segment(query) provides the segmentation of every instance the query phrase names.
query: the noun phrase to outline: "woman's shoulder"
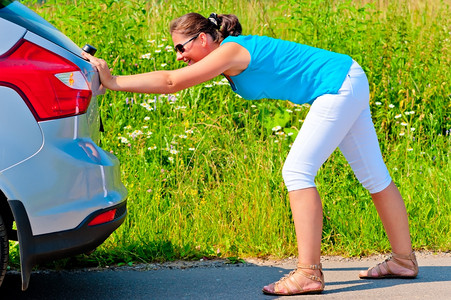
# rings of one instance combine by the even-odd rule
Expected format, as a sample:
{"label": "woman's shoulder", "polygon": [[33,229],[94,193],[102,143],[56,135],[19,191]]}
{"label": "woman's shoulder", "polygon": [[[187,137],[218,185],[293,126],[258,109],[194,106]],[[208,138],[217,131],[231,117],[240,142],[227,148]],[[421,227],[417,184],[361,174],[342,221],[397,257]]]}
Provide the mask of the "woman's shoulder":
{"label": "woman's shoulder", "polygon": [[268,39],[274,39],[272,38],[267,36],[259,35],[240,35],[236,36],[228,36],[223,40],[223,44],[225,42],[239,40],[251,40]]}
{"label": "woman's shoulder", "polygon": [[277,43],[277,39],[266,36],[260,35],[240,35],[238,36],[229,36],[225,38],[221,44],[222,45],[226,44],[227,43],[235,43],[240,45],[250,50],[255,48],[266,47],[271,44]]}
{"label": "woman's shoulder", "polygon": [[293,41],[291,41],[282,39],[263,35],[241,35],[237,36],[229,36],[224,39],[221,44],[230,42],[234,42],[243,45],[243,46],[247,45],[264,46],[262,47],[272,46],[270,47],[279,46],[285,47],[290,46],[305,46],[301,44]]}

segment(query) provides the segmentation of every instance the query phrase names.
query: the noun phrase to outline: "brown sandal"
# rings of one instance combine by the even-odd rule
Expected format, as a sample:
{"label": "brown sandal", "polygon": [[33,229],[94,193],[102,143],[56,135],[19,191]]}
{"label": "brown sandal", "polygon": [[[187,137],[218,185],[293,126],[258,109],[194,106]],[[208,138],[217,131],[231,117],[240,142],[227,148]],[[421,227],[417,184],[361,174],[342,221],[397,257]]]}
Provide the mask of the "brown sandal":
{"label": "brown sandal", "polygon": [[[304,265],[298,264],[297,268],[286,275],[278,281],[269,285],[264,287],[262,291],[266,294],[273,295],[288,295],[311,294],[317,294],[323,291],[325,286],[324,281],[324,277],[321,264],[317,265]],[[318,289],[308,290],[304,290],[300,285],[297,279],[301,276],[305,277],[313,281],[321,282],[321,287]],[[303,269],[320,270],[320,277],[308,273],[302,270]]]}
{"label": "brown sandal", "polygon": [[[418,273],[418,265],[414,251],[409,255],[402,255],[394,253],[388,258],[383,262],[378,264],[374,267],[369,268],[366,276],[358,274],[361,279],[374,279],[391,278],[395,278],[412,279],[416,277]],[[389,261],[405,268],[414,272],[414,275],[402,275],[393,273],[389,268],[388,261]],[[374,268],[377,272],[377,276],[368,275]],[[410,265],[399,259],[410,260],[413,264],[413,266]],[[381,264],[383,266],[387,273],[383,274],[380,268]]]}

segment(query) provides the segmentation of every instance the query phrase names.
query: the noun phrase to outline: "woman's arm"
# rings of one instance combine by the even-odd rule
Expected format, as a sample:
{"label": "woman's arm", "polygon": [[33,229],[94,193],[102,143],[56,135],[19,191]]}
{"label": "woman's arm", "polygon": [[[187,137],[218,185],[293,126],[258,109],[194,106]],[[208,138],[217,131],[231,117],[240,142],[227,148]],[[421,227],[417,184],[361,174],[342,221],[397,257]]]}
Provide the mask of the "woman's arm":
{"label": "woman's arm", "polygon": [[209,80],[223,73],[235,73],[233,75],[246,69],[250,61],[250,54],[245,48],[235,43],[226,43],[213,51],[197,63],[176,70],[166,71],[157,71],[133,75],[119,76],[113,76],[110,71],[107,64],[104,60],[94,57],[86,53],[82,54],[98,69],[102,85],[106,88],[117,91],[124,91],[140,93],[146,93],[167,94],[176,92]]}

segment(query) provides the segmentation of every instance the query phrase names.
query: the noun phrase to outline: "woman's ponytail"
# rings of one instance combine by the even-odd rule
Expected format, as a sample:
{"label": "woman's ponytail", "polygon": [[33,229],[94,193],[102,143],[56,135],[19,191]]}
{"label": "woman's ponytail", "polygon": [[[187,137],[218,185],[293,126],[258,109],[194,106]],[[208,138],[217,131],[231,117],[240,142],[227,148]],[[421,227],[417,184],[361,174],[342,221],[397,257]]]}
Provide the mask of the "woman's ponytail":
{"label": "woman's ponytail", "polygon": [[242,27],[236,15],[230,14],[223,14],[219,15],[213,14],[216,15],[219,22],[220,27],[218,28],[217,28],[221,36],[221,40],[225,39],[228,36],[238,36],[242,34]]}

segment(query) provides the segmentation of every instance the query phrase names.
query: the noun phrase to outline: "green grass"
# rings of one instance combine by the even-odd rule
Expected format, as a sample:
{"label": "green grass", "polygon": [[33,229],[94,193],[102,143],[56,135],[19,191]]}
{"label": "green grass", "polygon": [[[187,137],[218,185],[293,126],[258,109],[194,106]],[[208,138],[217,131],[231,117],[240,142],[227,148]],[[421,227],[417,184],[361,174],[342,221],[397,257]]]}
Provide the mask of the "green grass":
{"label": "green grass", "polygon": [[[168,30],[169,20],[188,12],[196,11],[206,15],[212,12],[237,14],[246,34],[263,34],[296,41],[350,55],[365,68],[370,82],[373,118],[387,165],[405,200],[409,216],[414,249],[449,251],[451,247],[450,229],[451,175],[450,149],[451,111],[451,12],[448,1],[411,1],[407,0],[366,2],[344,1],[195,1],[181,3],[177,1],[68,1],[50,0],[33,8],[81,46],[88,42],[99,49],[97,56],[106,59],[114,69],[115,75],[181,67],[175,58]],[[219,79],[172,95],[141,95],[108,91],[99,101],[106,130],[100,146],[120,157],[122,178],[129,192],[127,221],[90,257],[82,256],[69,260],[77,265],[91,263],[100,265],[220,256],[225,257],[283,257],[296,255],[296,243],[286,191],[281,174],[283,162],[308,110],[308,106],[296,106],[284,101],[246,101],[238,97]],[[318,173],[317,182],[324,208],[323,253],[354,256],[389,251],[389,245],[368,192],[360,186],[342,155],[336,151]],[[17,261],[17,245],[10,255]]]}

